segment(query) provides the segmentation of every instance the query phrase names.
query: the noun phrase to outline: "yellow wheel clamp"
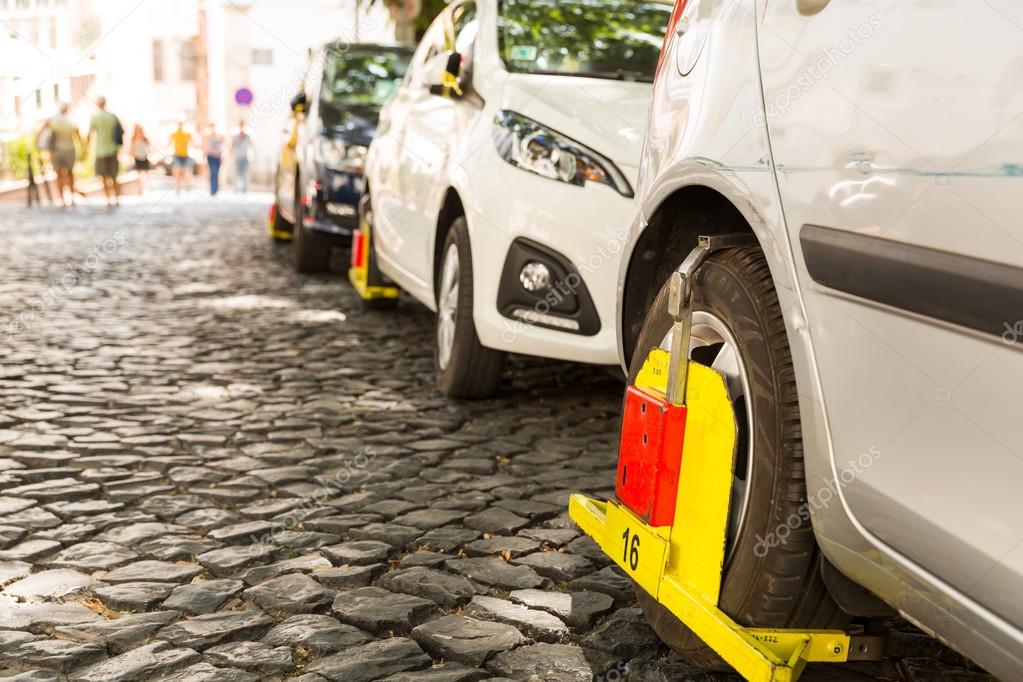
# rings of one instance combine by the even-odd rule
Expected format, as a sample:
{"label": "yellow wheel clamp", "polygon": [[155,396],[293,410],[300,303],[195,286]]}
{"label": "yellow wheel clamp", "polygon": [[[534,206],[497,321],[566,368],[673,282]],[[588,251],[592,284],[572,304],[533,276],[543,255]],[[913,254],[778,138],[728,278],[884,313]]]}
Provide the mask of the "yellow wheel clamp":
{"label": "yellow wheel clamp", "polygon": [[841,631],[751,628],[739,625],[717,607],[720,596],[735,459],[736,420],[722,375],[709,368],[687,360],[692,318],[691,281],[709,254],[716,250],[755,243],[743,236],[701,237],[700,244],[672,277],[668,308],[675,322],[671,352],[654,348],[626,393],[616,487],[617,501],[602,502],[577,493],[570,498],[569,515],[636,583],[679,619],[746,679],[758,682],[790,682],[796,680],[808,662],[834,663],[879,659],[883,643],[879,637],[853,636]]}
{"label": "yellow wheel clamp", "polygon": [[399,296],[399,290],[390,284],[378,269],[370,247],[372,236],[371,222],[368,218],[369,214],[369,197],[364,196],[360,201],[359,220],[359,226],[353,233],[351,253],[351,265],[348,272],[349,280],[358,294],[363,300],[386,299],[393,299]]}
{"label": "yellow wheel clamp", "polygon": [[271,238],[288,241],[292,240],[292,233],[288,231],[279,230],[275,228],[277,213],[277,205],[275,203],[270,205],[268,216],[267,226],[268,234]]}

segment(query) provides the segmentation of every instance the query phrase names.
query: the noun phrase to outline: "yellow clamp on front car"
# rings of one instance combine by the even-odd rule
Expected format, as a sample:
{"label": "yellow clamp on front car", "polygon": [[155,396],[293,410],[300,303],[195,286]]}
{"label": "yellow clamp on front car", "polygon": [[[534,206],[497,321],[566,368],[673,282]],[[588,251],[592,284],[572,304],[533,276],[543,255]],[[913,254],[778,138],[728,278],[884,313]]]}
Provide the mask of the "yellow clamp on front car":
{"label": "yellow clamp on front car", "polygon": [[[362,218],[357,229],[353,233],[351,256],[351,265],[348,271],[348,277],[354,289],[363,300],[392,299],[398,298],[399,292],[396,287],[384,285],[382,277],[376,269],[372,259],[371,248],[372,231],[371,226],[366,219]],[[364,215],[365,211],[359,213]]]}
{"label": "yellow clamp on front car", "polygon": [[[578,494],[570,496],[569,515],[637,584],[661,603],[746,679],[758,682],[794,682],[808,662],[847,662],[852,641],[843,631],[762,629],[742,627],[717,607],[724,562],[735,456],[736,422],[723,377],[714,370],[690,361],[684,401],[688,410],[673,525],[653,528],[629,509],[614,501],[603,502]],[[634,385],[657,396],[666,393],[670,357],[667,351],[655,349],[648,355]]]}

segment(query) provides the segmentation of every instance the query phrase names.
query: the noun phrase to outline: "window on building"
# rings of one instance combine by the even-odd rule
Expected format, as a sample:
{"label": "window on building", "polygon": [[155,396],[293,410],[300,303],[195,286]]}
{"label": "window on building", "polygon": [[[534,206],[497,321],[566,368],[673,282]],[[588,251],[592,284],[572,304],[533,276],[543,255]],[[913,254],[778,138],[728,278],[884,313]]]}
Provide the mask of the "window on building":
{"label": "window on building", "polygon": [[272,66],[273,62],[273,51],[269,48],[254,48],[252,51],[252,56],[251,60],[253,65],[268,66]]}
{"label": "window on building", "polygon": [[196,76],[196,53],[194,41],[185,41],[181,43],[179,52],[180,60],[180,78],[184,81],[194,81]]}
{"label": "window on building", "polygon": [[36,89],[34,95],[35,101],[35,105],[38,110],[42,108],[42,89]]}
{"label": "window on building", "polygon": [[154,39],[152,43],[152,51],[153,81],[160,82],[164,80],[164,45],[162,39]]}
{"label": "window on building", "polygon": [[29,0],[16,0],[16,7],[20,9],[28,8],[29,6]]}
{"label": "window on building", "polygon": [[59,83],[53,83],[53,98],[54,102],[60,102],[60,90]]}

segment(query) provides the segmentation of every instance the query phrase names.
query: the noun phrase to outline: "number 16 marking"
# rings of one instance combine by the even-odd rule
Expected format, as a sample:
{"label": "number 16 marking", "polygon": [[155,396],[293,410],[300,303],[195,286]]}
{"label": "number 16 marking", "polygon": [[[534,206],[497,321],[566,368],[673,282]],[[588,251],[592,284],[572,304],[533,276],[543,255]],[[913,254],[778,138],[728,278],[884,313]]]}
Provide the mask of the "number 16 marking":
{"label": "number 16 marking", "polygon": [[640,539],[638,535],[632,534],[630,544],[630,529],[627,527],[622,535],[624,541],[623,546],[623,563],[627,563],[633,571],[637,570],[639,563],[639,555]]}

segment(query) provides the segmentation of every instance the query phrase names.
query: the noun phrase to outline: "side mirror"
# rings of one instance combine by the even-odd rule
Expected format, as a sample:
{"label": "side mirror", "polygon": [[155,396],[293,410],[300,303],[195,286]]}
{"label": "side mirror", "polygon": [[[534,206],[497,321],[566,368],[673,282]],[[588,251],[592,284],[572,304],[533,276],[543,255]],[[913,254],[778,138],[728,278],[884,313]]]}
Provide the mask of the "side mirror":
{"label": "side mirror", "polygon": [[425,83],[432,94],[443,95],[453,90],[456,94],[461,94],[460,82],[462,58],[460,53],[453,51],[436,54],[426,65],[426,74]]}
{"label": "side mirror", "polygon": [[299,91],[292,99],[290,103],[291,111],[295,114],[308,111],[307,103],[308,104],[306,95],[303,91]]}

